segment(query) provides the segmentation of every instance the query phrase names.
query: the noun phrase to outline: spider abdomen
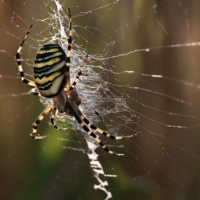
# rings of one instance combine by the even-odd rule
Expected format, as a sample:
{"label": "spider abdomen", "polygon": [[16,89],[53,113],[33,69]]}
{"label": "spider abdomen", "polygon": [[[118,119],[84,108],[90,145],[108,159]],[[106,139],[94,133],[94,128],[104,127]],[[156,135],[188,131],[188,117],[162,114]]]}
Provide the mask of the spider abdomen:
{"label": "spider abdomen", "polygon": [[34,68],[34,80],[41,95],[45,97],[54,97],[58,95],[64,88],[66,84],[66,64],[67,58],[65,53],[63,49],[58,44],[54,44],[50,43],[51,44],[46,44],[41,48],[36,56]]}

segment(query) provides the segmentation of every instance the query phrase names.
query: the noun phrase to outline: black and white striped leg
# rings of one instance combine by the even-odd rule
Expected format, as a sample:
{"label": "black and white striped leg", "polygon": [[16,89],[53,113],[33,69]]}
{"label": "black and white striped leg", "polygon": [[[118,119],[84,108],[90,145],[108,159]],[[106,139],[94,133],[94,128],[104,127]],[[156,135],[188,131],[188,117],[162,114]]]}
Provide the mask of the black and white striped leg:
{"label": "black and white striped leg", "polygon": [[37,96],[41,96],[41,94],[35,90],[37,90],[37,88],[34,88],[30,90],[29,93]]}
{"label": "black and white striped leg", "polygon": [[74,104],[71,100],[71,106],[72,104],[73,108],[75,111],[84,122],[86,124],[91,128],[96,131],[105,136],[109,138],[118,140],[121,139],[126,139],[131,138],[138,135],[139,134],[141,133],[139,132],[138,132],[132,135],[124,136],[114,136],[102,130],[91,123],[90,122],[84,115],[76,105],[77,104]]}
{"label": "black and white striped leg", "polygon": [[122,139],[126,139],[131,138],[138,135],[139,134],[141,133],[139,132],[138,132],[134,134],[126,136],[114,136],[102,130],[91,123],[89,121],[82,113],[81,116],[80,116],[83,121],[91,128],[94,130],[95,130],[101,134],[109,138],[118,140]]}
{"label": "black and white striped leg", "polygon": [[65,89],[67,92],[70,86],[70,55],[71,51],[72,39],[72,20],[70,10],[70,8],[68,8],[69,15],[70,21],[69,33],[68,44],[67,58],[66,67],[66,79],[67,81]]}
{"label": "black and white striped leg", "polygon": [[70,90],[70,94],[71,92],[74,88],[75,87],[77,82],[78,82],[79,79],[82,74],[82,72],[85,66],[88,56],[87,54],[86,57],[84,61],[83,65],[77,75],[75,80],[71,86],[69,90]]}
{"label": "black and white striped leg", "polygon": [[22,42],[17,51],[16,56],[17,63],[19,72],[20,72],[20,74],[22,82],[30,86],[35,87],[36,87],[36,83],[33,81],[29,80],[25,78],[21,62],[20,58],[20,54],[23,48],[23,45],[27,38],[29,33],[30,33],[30,31],[33,25],[31,25],[24,38]]}
{"label": "black and white striped leg", "polygon": [[51,117],[51,122],[56,129],[58,130],[62,130],[63,131],[67,130],[67,128],[60,128],[55,124],[54,120],[56,111],[56,107],[54,107]]}
{"label": "black and white striped leg", "polygon": [[30,135],[31,137],[36,140],[39,139],[44,139],[48,137],[48,135],[40,136],[38,135],[36,136],[38,125],[44,118],[54,106],[54,104],[52,104],[48,106],[39,116],[35,121],[33,125],[32,135],[31,133]]}
{"label": "black and white striped leg", "polygon": [[85,131],[96,140],[101,147],[106,151],[111,154],[118,156],[122,156],[125,154],[122,154],[116,153],[108,149],[109,148],[105,146],[107,145],[104,145],[98,137],[91,131],[90,130],[87,125],[85,125],[83,121],[74,109],[73,106],[73,104],[72,106],[69,102],[67,106],[71,114],[72,113],[73,115],[76,119],[80,125],[84,130]]}

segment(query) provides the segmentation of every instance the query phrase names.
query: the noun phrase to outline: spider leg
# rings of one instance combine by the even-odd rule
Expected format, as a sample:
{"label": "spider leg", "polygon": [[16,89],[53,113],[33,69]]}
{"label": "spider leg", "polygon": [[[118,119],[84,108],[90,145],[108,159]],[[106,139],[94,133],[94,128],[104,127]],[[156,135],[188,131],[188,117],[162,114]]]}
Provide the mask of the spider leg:
{"label": "spider leg", "polygon": [[87,54],[86,57],[84,61],[83,65],[77,75],[75,80],[71,86],[69,90],[69,95],[71,93],[79,79],[79,78],[82,74],[83,69],[86,63],[88,56]]}
{"label": "spider leg", "polygon": [[141,133],[139,132],[138,132],[134,134],[126,136],[114,136],[102,130],[91,123],[90,122],[79,109],[76,105],[76,104],[73,103],[73,107],[75,111],[84,122],[88,126],[94,130],[105,136],[109,138],[118,140],[121,139],[126,139],[131,138],[138,135],[139,134]]}
{"label": "spider leg", "polygon": [[29,80],[25,78],[21,62],[20,58],[20,54],[23,48],[23,45],[27,38],[29,33],[30,33],[30,31],[33,25],[31,25],[24,38],[22,42],[17,51],[16,56],[17,63],[19,72],[20,72],[20,74],[22,82],[30,86],[35,87],[36,87],[36,83],[33,81]]}
{"label": "spider leg", "polygon": [[126,139],[131,138],[138,135],[139,134],[141,133],[139,132],[138,132],[134,134],[126,136],[114,136],[102,130],[91,123],[90,122],[82,113],[81,116],[80,116],[83,121],[91,128],[94,130],[95,130],[101,134],[109,138],[118,140],[121,139]]}
{"label": "spider leg", "polygon": [[67,81],[65,89],[67,92],[70,86],[70,55],[71,51],[72,37],[72,20],[70,10],[70,8],[68,8],[69,15],[70,21],[69,33],[68,44],[67,58],[66,67],[66,79]]}
{"label": "spider leg", "polygon": [[83,121],[80,117],[78,113],[75,111],[73,102],[69,99],[68,98],[68,102],[67,106],[69,110],[73,115],[76,119],[80,125],[89,135],[93,137],[104,150],[111,154],[118,156],[122,156],[125,154],[122,154],[116,153],[108,149],[108,147],[106,147],[96,135],[97,134],[95,134],[91,131],[90,130],[87,125],[85,125]]}
{"label": "spider leg", "polygon": [[47,138],[48,135],[40,136],[36,136],[38,125],[49,112],[52,108],[53,108],[54,104],[50,104],[39,116],[35,121],[33,125],[32,135],[31,133],[30,135],[31,137],[36,140],[39,139],[43,139]]}
{"label": "spider leg", "polygon": [[29,93],[37,96],[41,96],[41,94],[35,90],[37,90],[37,88],[34,88],[30,90]]}
{"label": "spider leg", "polygon": [[64,131],[68,129],[66,128],[61,128],[57,127],[57,126],[54,121],[56,111],[56,107],[54,107],[51,117],[51,122],[53,125],[57,130],[61,130]]}
{"label": "spider leg", "polygon": [[58,119],[59,119],[67,115],[66,113],[60,116],[58,116],[59,111],[57,109],[55,115]]}

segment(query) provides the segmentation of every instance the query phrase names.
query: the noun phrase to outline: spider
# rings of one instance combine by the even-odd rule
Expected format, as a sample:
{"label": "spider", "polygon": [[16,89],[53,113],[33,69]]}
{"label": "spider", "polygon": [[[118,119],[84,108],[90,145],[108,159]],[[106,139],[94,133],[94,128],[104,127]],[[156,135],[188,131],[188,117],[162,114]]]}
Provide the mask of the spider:
{"label": "spider", "polygon": [[78,94],[75,86],[79,79],[82,73],[84,67],[87,61],[88,55],[86,57],[83,64],[74,81],[70,87],[70,56],[72,40],[72,20],[70,10],[68,7],[70,25],[69,30],[68,47],[67,56],[64,51],[59,44],[55,43],[48,43],[42,46],[36,56],[34,68],[34,81],[25,78],[20,58],[20,54],[22,50],[24,44],[30,32],[33,25],[31,25],[24,38],[16,53],[16,57],[18,68],[22,82],[32,87],[31,94],[39,96],[43,96],[47,98],[53,98],[53,103],[46,108],[44,110],[35,121],[33,125],[33,129],[30,135],[35,140],[48,138],[48,135],[41,136],[38,134],[36,135],[38,126],[45,116],[53,109],[51,117],[51,122],[57,130],[66,130],[66,128],[61,128],[57,127],[54,121],[54,118],[57,113],[65,113],[63,114],[74,116],[80,125],[89,135],[93,137],[104,150],[111,154],[119,156],[123,156],[123,154],[116,153],[108,149],[95,134],[90,129],[90,128],[109,138],[118,140],[123,139],[130,138],[139,134],[139,132],[132,135],[126,136],[114,136],[102,130],[91,123],[89,121],[80,110],[79,106],[81,103],[81,99]]}

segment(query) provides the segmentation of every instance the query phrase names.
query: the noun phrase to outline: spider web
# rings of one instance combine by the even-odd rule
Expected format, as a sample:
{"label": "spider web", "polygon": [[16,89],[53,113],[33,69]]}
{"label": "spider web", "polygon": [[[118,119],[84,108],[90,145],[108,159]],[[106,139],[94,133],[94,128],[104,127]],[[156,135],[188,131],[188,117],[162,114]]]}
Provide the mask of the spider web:
{"label": "spider web", "polygon": [[[122,199],[200,199],[199,171],[200,161],[198,138],[199,140],[199,63],[200,33],[199,19],[200,3],[196,1],[178,0],[159,0],[139,1],[129,0],[125,2],[121,0],[71,1],[23,0],[15,1],[1,0],[0,5],[0,29],[1,33],[0,52],[1,60],[0,77],[1,85],[0,89],[1,111],[1,162],[0,166],[1,174],[0,195],[1,199]],[[38,132],[42,135],[49,134],[49,138],[42,141],[32,141],[29,135],[34,121],[46,106],[51,103],[51,99],[39,98],[29,94],[28,85],[22,84],[18,73],[15,58],[16,51],[30,25],[34,24],[30,34],[24,46],[22,54],[22,62],[26,77],[32,79],[32,70],[36,53],[41,46],[50,41],[59,43],[66,51],[69,26],[67,7],[71,7],[73,35],[70,70],[72,83],[85,58],[89,53],[87,64],[77,85],[77,89],[82,99],[81,110],[93,124],[114,135],[130,135],[139,131],[142,133],[134,138],[118,141],[99,136],[102,141],[113,151],[124,154],[124,157],[116,157],[109,154],[96,144],[93,138],[89,137],[72,117],[64,116],[56,120],[58,127],[67,127],[68,131],[57,131],[51,126],[49,116],[44,119],[39,126]]]}

